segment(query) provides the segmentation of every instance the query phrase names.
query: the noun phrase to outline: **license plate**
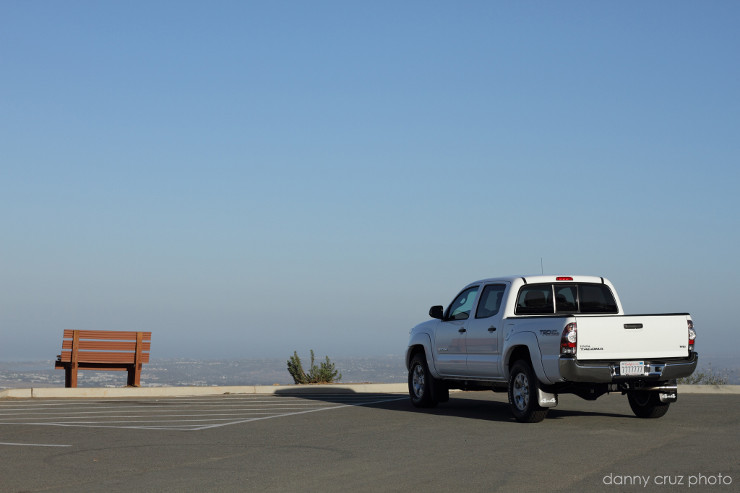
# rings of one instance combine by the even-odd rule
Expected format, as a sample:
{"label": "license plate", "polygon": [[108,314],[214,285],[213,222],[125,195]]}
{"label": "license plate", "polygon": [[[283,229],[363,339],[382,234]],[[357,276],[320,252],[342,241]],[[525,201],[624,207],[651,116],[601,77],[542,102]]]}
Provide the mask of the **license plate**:
{"label": "license plate", "polygon": [[644,375],[644,361],[624,361],[620,363],[620,375],[624,376],[631,375]]}

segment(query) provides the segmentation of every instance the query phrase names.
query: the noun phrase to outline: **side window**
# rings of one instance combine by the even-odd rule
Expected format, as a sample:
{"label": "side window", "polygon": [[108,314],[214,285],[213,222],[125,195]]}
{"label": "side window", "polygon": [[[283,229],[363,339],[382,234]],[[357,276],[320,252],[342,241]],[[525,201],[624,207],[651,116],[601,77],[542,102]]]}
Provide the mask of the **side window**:
{"label": "side window", "polygon": [[542,314],[553,313],[552,285],[548,284],[532,284],[521,287],[517,300],[516,314],[524,315],[529,314]]}
{"label": "side window", "polygon": [[574,313],[578,311],[577,300],[577,289],[575,285],[554,285],[555,293],[556,312],[560,313],[565,312]]}
{"label": "side window", "polygon": [[479,289],[478,285],[467,289],[458,295],[456,299],[452,302],[448,309],[448,315],[446,318],[449,320],[464,320],[468,319],[474,303],[476,295]]}
{"label": "side window", "polygon": [[486,285],[482,292],[476,313],[475,318],[487,318],[497,314],[501,308],[501,304],[506,285],[502,284]]}

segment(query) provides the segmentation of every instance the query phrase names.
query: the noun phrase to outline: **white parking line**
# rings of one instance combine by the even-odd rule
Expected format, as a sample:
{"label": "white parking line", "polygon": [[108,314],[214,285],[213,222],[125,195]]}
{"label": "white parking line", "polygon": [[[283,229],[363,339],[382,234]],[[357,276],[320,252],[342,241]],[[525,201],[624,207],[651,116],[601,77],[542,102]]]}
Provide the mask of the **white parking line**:
{"label": "white parking line", "polygon": [[366,394],[362,395],[301,395],[264,397],[236,396],[201,398],[142,399],[109,401],[92,400],[88,401],[81,400],[53,403],[32,401],[0,403],[0,425],[51,426],[93,428],[123,428],[127,429],[196,431],[270,419],[401,400],[408,398],[386,394]]}
{"label": "white parking line", "polygon": [[0,446],[20,446],[43,447],[71,447],[72,445],[45,444],[38,444],[20,443],[0,442]]}
{"label": "white parking line", "polygon": [[271,419],[281,417],[298,415],[321,411],[350,407],[354,405],[358,406],[375,404],[400,400],[408,398],[406,397],[399,398],[387,399],[359,404],[345,404],[333,407],[308,410],[297,412],[278,415],[269,416],[247,419],[240,421],[230,423],[218,424],[214,424],[209,426],[205,426],[199,429],[206,429],[219,427],[255,421]]}

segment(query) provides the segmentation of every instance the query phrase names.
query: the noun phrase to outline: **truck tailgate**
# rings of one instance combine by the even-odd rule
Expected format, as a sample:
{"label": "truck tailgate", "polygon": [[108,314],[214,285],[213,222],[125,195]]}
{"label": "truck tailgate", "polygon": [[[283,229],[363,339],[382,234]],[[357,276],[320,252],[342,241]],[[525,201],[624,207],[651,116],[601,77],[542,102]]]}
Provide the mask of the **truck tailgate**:
{"label": "truck tailgate", "polygon": [[643,315],[576,317],[577,325],[577,349],[576,356],[578,360],[612,360],[684,357],[688,357],[688,330],[687,321],[691,317],[687,314],[673,314],[669,315]]}

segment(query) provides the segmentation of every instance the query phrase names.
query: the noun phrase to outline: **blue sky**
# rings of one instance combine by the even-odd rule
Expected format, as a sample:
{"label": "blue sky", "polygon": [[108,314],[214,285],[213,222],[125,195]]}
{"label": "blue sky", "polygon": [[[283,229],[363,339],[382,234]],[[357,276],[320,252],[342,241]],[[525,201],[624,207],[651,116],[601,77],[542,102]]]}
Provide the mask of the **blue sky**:
{"label": "blue sky", "polygon": [[466,282],[486,277],[540,272],[541,257],[547,274],[600,274],[614,281],[628,313],[691,311],[699,333],[700,352],[733,356],[740,342],[734,308],[740,249],[740,137],[740,5],[736,2],[227,2],[1,2],[0,11],[0,360],[53,358],[59,351],[62,329],[153,330],[153,357],[228,358],[307,354],[310,348],[333,357],[402,354],[410,326],[425,319],[429,305],[447,303]]}

